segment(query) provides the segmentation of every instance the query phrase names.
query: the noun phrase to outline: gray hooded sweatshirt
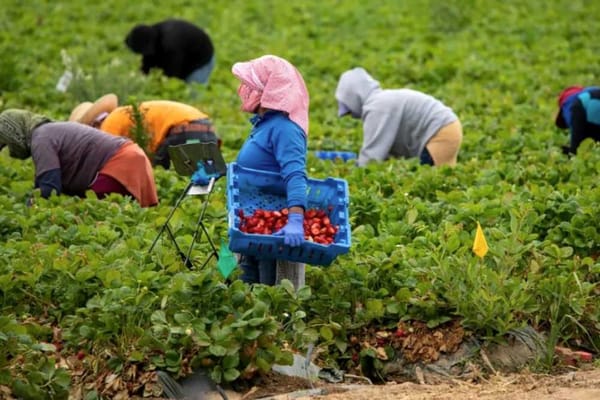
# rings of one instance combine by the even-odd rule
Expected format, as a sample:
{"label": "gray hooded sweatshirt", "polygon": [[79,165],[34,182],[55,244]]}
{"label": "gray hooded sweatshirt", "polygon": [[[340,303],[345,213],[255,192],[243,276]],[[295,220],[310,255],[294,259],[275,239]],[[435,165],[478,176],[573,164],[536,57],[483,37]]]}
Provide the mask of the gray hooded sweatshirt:
{"label": "gray hooded sweatshirt", "polygon": [[382,161],[391,157],[402,158],[419,157],[427,142],[443,127],[459,119],[454,112],[440,101],[431,96],[421,92],[409,89],[382,89],[379,82],[373,78],[362,68],[355,68],[342,73],[335,94],[337,101],[343,103],[350,111],[353,118],[361,118],[363,122],[363,141],[358,160],[358,165],[363,166],[372,160]]}

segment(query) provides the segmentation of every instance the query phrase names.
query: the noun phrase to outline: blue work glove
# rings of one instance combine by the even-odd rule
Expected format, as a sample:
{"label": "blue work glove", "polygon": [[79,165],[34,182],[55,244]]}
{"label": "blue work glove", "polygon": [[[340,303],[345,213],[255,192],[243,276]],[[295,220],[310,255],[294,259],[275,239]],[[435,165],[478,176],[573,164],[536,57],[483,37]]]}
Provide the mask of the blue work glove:
{"label": "blue work glove", "polygon": [[192,182],[196,185],[204,186],[208,185],[210,181],[210,177],[207,175],[203,166],[199,165],[197,170],[193,173],[192,178]]}
{"label": "blue work glove", "polygon": [[296,246],[300,246],[304,241],[304,232],[303,225],[304,217],[302,213],[288,213],[288,222],[281,230],[277,231],[274,235],[284,235],[284,244],[295,247]]}

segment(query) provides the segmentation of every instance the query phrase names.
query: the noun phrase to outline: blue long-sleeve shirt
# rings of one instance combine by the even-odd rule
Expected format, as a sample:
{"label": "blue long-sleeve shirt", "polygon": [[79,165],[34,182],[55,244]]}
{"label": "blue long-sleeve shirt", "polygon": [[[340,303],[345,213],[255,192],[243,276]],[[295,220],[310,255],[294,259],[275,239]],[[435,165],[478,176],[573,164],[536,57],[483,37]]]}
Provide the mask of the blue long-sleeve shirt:
{"label": "blue long-sleeve shirt", "polygon": [[250,135],[241,148],[236,161],[242,167],[275,172],[281,174],[287,195],[287,207],[299,206],[306,208],[307,179],[306,166],[307,140],[303,130],[295,123],[288,118],[286,114],[278,111],[268,111],[262,116],[256,115],[250,120],[253,125]]}
{"label": "blue long-sleeve shirt", "polygon": [[582,141],[587,138],[591,138],[596,141],[600,141],[600,87],[587,87],[583,90],[568,97],[562,106],[561,111],[566,125],[570,132],[570,141],[569,152],[576,153],[577,149]]}

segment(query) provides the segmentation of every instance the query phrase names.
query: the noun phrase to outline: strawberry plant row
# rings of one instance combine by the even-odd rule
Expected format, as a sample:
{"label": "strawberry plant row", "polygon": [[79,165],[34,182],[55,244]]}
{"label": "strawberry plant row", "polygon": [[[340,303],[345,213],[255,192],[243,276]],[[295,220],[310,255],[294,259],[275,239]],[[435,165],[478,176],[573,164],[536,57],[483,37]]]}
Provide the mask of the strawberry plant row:
{"label": "strawberry plant row", "polygon": [[[290,363],[292,351],[305,353],[309,345],[317,345],[318,363],[358,371],[361,356],[372,352],[355,339],[369,329],[393,332],[414,320],[430,328],[458,324],[473,336],[502,340],[508,332],[530,324],[560,345],[577,344],[596,354],[600,348],[600,306],[597,301],[600,272],[600,192],[597,179],[600,168],[600,146],[586,140],[574,158],[561,153],[569,135],[553,127],[558,92],[568,84],[598,84],[597,59],[600,31],[594,2],[572,1],[441,2],[397,1],[331,3],[309,0],[277,8],[255,1],[205,2],[199,14],[184,0],[174,0],[158,8],[150,1],[130,3],[111,0],[93,3],[4,0],[0,21],[0,108],[26,108],[63,121],[75,105],[114,91],[124,103],[161,98],[187,102],[210,114],[222,139],[225,160],[233,162],[250,129],[246,114],[240,111],[231,64],[271,52],[287,58],[300,68],[311,95],[307,160],[309,177],[345,179],[349,195],[344,224],[330,218],[332,226],[347,224],[353,242],[325,268],[308,263],[305,287],[296,291],[288,281],[273,287],[243,285],[237,270],[225,281],[212,261],[203,270],[188,270],[169,241],[161,242],[151,254],[148,249],[188,180],[171,170],[155,169],[160,205],[148,210],[116,195],[100,202],[91,193],[84,199],[65,197],[35,198],[35,207],[26,207],[35,174],[30,160],[13,160],[4,148],[0,158],[0,392],[24,399],[66,398],[69,391],[93,398],[161,393],[154,376],[159,369],[181,378],[202,366],[221,383],[253,379],[276,363]],[[358,169],[349,161],[320,159],[313,151],[360,151],[362,127],[358,120],[336,118],[335,89],[338,75],[358,62],[388,88],[407,87],[428,92],[449,104],[461,119],[465,133],[456,168],[430,168],[412,160],[392,160]],[[208,29],[217,47],[217,63],[208,86],[187,85],[152,71],[147,77],[139,72],[139,58],[124,47],[123,38],[134,23],[153,22],[177,14]],[[219,180],[204,218],[211,238],[228,240],[230,225],[226,182]],[[184,249],[192,242],[199,204],[193,199],[185,201],[170,222],[178,243]],[[471,251],[477,222],[481,223],[490,251],[482,260]],[[67,92],[56,91],[56,83],[67,68],[77,74]],[[206,243],[199,243],[191,254],[200,261],[212,250]],[[262,210],[281,210],[286,205],[279,204]],[[243,210],[250,217],[257,207]]]}

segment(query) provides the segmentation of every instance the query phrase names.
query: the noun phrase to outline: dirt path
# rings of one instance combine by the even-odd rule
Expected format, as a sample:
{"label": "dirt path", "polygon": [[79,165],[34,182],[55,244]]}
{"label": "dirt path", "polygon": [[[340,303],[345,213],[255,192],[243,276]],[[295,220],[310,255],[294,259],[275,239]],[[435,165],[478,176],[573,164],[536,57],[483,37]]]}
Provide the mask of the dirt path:
{"label": "dirt path", "polygon": [[407,382],[403,383],[392,383],[384,385],[317,385],[316,389],[323,389],[327,394],[315,395],[301,394],[302,389],[307,390],[311,387],[296,387],[290,382],[287,393],[269,396],[268,389],[264,388],[254,393],[248,393],[235,399],[304,400],[420,400],[566,400],[600,400],[600,367],[595,369],[574,371],[559,375],[544,375],[525,373],[506,375],[496,375],[476,384],[456,380],[449,383],[433,385]]}
{"label": "dirt path", "polygon": [[561,375],[555,376],[529,374],[525,373],[513,375],[495,376],[482,383],[477,384],[455,381],[450,384],[430,385],[421,385],[413,383],[390,384],[382,386],[364,387],[356,387],[345,392],[312,397],[313,399],[336,400],[360,400],[364,399],[381,400],[457,400],[474,400],[478,399],[493,400],[502,400],[506,399],[515,400],[600,400],[600,368],[587,371],[576,371]]}

